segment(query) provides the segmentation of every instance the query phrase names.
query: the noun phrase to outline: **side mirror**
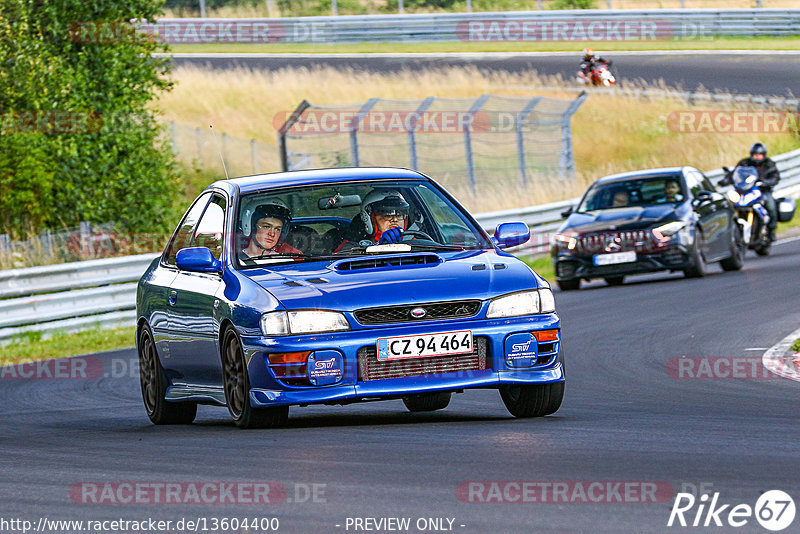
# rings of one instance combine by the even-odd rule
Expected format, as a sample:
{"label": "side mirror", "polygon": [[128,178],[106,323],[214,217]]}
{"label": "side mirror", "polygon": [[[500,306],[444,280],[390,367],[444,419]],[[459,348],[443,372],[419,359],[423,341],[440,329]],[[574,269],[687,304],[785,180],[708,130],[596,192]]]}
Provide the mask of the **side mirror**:
{"label": "side mirror", "polygon": [[695,200],[701,203],[709,202],[713,200],[713,193],[709,191],[701,191],[696,194]]}
{"label": "side mirror", "polygon": [[214,258],[209,248],[205,247],[195,247],[179,250],[176,256],[176,264],[179,269],[192,272],[211,273],[218,273],[222,272],[222,264],[220,260]]}
{"label": "side mirror", "polygon": [[530,239],[530,230],[526,224],[522,222],[513,222],[509,223],[503,223],[498,226],[494,235],[494,240],[500,249],[508,248],[522,244],[526,242]]}
{"label": "side mirror", "polygon": [[560,213],[562,218],[567,218],[572,214],[574,207],[572,206],[569,207]]}

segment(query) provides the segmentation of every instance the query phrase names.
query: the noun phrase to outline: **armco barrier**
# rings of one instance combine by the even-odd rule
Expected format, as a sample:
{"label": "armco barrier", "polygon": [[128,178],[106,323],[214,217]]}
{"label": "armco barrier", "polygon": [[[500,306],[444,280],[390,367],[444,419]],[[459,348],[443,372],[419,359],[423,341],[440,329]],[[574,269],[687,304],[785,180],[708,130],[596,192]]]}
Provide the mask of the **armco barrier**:
{"label": "armco barrier", "polygon": [[[0,344],[25,332],[75,331],[99,326],[105,328],[134,325],[136,283],[157,254],[141,255],[4,271],[0,272]],[[543,205],[486,213],[475,215],[478,222],[491,234],[500,222],[523,221],[532,228],[532,238],[529,243],[511,251],[520,254],[532,254],[544,252],[548,249],[550,236],[560,223],[562,211],[576,203],[578,198]],[[800,149],[774,157],[783,178],[774,195],[800,197]],[[723,171],[719,169],[705,173],[713,183],[721,178]]]}
{"label": "armco barrier", "polygon": [[[534,11],[423,14],[372,15],[234,19],[188,18],[176,19],[162,19],[153,24],[142,25],[142,30],[172,44],[309,42],[314,43],[393,42],[516,41],[608,41],[693,39],[720,36],[738,36],[743,37],[796,35],[800,30],[800,9],[669,9],[647,10],[556,10]],[[104,32],[77,31],[79,38],[89,39]]]}

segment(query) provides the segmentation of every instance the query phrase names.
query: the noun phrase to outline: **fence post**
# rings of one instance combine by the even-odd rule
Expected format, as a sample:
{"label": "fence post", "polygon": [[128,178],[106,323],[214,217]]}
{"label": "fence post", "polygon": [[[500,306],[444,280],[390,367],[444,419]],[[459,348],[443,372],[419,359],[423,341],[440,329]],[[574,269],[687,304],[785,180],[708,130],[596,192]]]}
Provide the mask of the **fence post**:
{"label": "fence post", "polygon": [[253,174],[257,174],[258,161],[257,160],[257,144],[255,140],[251,138],[250,146],[251,144],[251,154],[252,170]]}
{"label": "fence post", "polygon": [[471,138],[471,123],[475,113],[479,111],[489,97],[491,95],[485,94],[482,95],[474,102],[467,115],[469,119],[464,125],[465,154],[467,166],[470,187],[474,196],[477,195],[475,174]]}
{"label": "fence post", "polygon": [[579,95],[569,106],[565,113],[561,116],[562,136],[562,147],[559,168],[559,180],[563,180],[565,177],[574,178],[574,160],[571,130],[571,117],[588,97],[588,93],[584,90]]}
{"label": "fence post", "polygon": [[304,99],[297,107],[287,119],[278,131],[279,149],[282,171],[289,171],[288,150],[286,140],[287,133],[292,126],[300,120],[300,118],[307,108],[311,106],[309,102]]}
{"label": "fence post", "polygon": [[360,166],[360,159],[358,147],[357,132],[364,117],[380,99],[378,98],[372,98],[366,102],[350,121],[350,144],[352,160],[352,165],[356,167]]}
{"label": "fence post", "polygon": [[418,170],[418,160],[417,156],[415,130],[422,114],[428,109],[435,99],[437,97],[428,97],[423,100],[421,104],[410,118],[410,124],[408,124],[409,129],[408,133],[410,157],[410,165],[413,170]]}
{"label": "fence post", "polygon": [[85,221],[81,221],[79,233],[80,233],[80,244],[81,254],[87,255],[90,253],[91,237],[91,228],[90,223]]}
{"label": "fence post", "polygon": [[516,133],[517,141],[518,161],[523,184],[527,186],[526,163],[525,158],[524,141],[523,124],[527,115],[529,115],[537,104],[538,104],[542,97],[533,97],[517,116],[516,121]]}

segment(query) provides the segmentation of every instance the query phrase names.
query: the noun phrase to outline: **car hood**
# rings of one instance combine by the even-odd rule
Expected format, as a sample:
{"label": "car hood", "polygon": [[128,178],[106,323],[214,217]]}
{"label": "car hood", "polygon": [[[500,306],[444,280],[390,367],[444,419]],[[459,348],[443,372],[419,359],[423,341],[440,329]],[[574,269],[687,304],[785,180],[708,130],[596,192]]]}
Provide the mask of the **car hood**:
{"label": "car hood", "polygon": [[[351,311],[363,308],[465,299],[487,299],[505,293],[539,287],[542,283],[527,265],[513,256],[489,250],[439,253],[423,252],[398,255],[362,256],[335,261],[298,263],[244,271],[245,274],[268,291],[288,309],[330,309],[342,311]],[[347,261],[395,259],[401,256],[408,258],[424,255],[429,263],[421,264],[397,265],[351,270],[345,270]]]}
{"label": "car hood", "polygon": [[650,228],[658,223],[679,218],[684,210],[684,205],[667,204],[654,206],[622,208],[576,213],[571,214],[560,230],[573,230],[579,233],[587,233],[610,229],[624,230],[631,229]]}

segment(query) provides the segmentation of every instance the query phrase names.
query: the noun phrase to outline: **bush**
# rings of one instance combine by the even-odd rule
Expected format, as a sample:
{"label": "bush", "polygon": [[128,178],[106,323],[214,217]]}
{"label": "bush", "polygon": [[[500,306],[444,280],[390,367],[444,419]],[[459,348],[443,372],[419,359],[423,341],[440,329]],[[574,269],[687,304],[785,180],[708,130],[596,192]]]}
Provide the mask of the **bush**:
{"label": "bush", "polygon": [[550,5],[550,9],[557,10],[584,9],[596,9],[596,4],[595,0],[556,0]]}
{"label": "bush", "polygon": [[[154,59],[150,53],[164,49],[158,43],[144,39],[114,38],[89,42],[72,33],[76,24],[97,21],[117,21],[117,27],[129,27],[127,21],[154,19],[160,10],[160,0],[130,0],[123,2],[4,0],[0,3],[0,109],[6,114],[0,125],[0,209],[1,233],[24,233],[47,227],[77,225],[80,221],[117,223],[121,229],[132,231],[154,231],[173,223],[172,203],[178,186],[171,150],[159,140],[161,135],[148,104],[158,91],[169,89],[167,59]],[[34,117],[27,122],[21,117]]]}

